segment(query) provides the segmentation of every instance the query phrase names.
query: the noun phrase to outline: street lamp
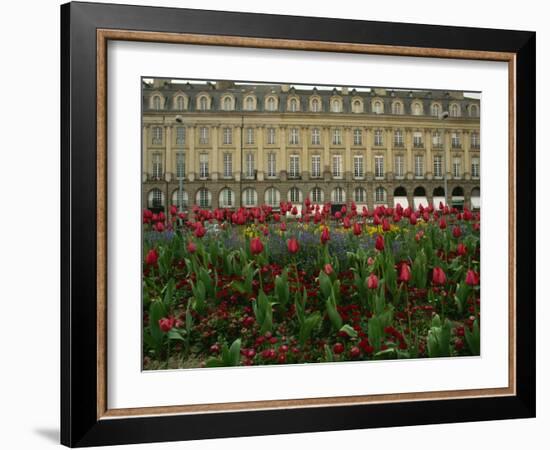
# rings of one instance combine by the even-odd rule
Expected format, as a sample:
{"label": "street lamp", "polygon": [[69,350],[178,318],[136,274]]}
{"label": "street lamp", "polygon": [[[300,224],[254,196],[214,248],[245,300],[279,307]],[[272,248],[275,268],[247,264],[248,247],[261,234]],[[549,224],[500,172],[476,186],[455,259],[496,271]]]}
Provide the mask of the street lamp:
{"label": "street lamp", "polygon": [[[448,204],[448,197],[447,176],[447,170],[446,153],[446,149],[444,143],[443,144],[443,160],[444,172],[443,170],[444,178],[444,198],[445,206],[449,205]],[[449,112],[447,111],[443,111],[438,117],[441,121],[446,120],[449,116]]]}

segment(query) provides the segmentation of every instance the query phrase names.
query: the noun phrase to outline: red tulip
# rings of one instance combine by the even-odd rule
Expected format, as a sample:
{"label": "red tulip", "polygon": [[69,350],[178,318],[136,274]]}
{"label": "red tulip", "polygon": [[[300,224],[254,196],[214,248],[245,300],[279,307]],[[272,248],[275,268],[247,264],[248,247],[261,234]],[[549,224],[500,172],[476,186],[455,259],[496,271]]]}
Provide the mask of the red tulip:
{"label": "red tulip", "polygon": [[336,354],[341,354],[344,350],[345,349],[343,344],[338,342],[339,343],[335,343],[333,347],[333,352]]}
{"label": "red tulip", "polygon": [[467,254],[467,250],[466,246],[462,243],[459,243],[457,247],[457,254],[461,256],[463,256]]}
{"label": "red tulip", "polygon": [[421,230],[417,232],[415,236],[416,241],[419,242],[422,238],[424,236],[424,232],[425,231]]}
{"label": "red tulip", "polygon": [[325,227],[322,232],[320,237],[322,245],[326,244],[326,242],[330,240],[330,233],[328,228],[326,227]]}
{"label": "red tulip", "polygon": [[361,352],[359,348],[355,346],[353,346],[350,350],[350,356],[353,358],[357,358],[360,356]]}
{"label": "red tulip", "polygon": [[408,264],[405,263],[401,265],[401,268],[399,277],[399,281],[406,283],[410,281],[411,277],[411,270]]}
{"label": "red tulip", "polygon": [[340,211],[336,211],[334,215],[335,218],[339,220],[342,216],[341,212]]}
{"label": "red tulip", "polygon": [[177,207],[174,205],[173,204],[170,208],[170,214],[173,215],[177,215]]}
{"label": "red tulip", "polygon": [[164,230],[164,226],[163,222],[157,222],[155,225],[155,227],[156,231],[161,232],[165,231]]}
{"label": "red tulip", "polygon": [[196,244],[194,242],[190,241],[187,246],[187,248],[188,252],[192,254],[196,252],[197,248]]}
{"label": "red tulip", "polygon": [[254,237],[250,242],[250,249],[252,254],[255,255],[262,253],[264,249],[263,243],[259,237]]}
{"label": "red tulip", "polygon": [[296,206],[294,206],[291,211],[292,216],[293,215],[297,215],[298,214],[298,210]]}
{"label": "red tulip", "polygon": [[284,232],[287,229],[286,222],[281,222],[280,226],[280,230]]}
{"label": "red tulip", "polygon": [[334,274],[334,270],[331,264],[325,264],[324,267],[324,272],[328,275],[330,276],[333,272]]}
{"label": "red tulip", "polygon": [[415,213],[411,213],[409,220],[410,224],[412,225],[416,225],[417,223],[417,217]]}
{"label": "red tulip", "polygon": [[374,289],[378,288],[378,277],[373,273],[371,273],[368,278],[367,281],[367,287],[370,289]]}
{"label": "red tulip", "polygon": [[278,213],[274,213],[276,214],[273,214],[273,219],[275,222],[279,222],[280,220],[280,215]]}
{"label": "red tulip", "polygon": [[147,254],[145,260],[146,264],[149,265],[156,265],[158,260],[159,255],[155,249],[151,249]]}
{"label": "red tulip", "polygon": [[441,285],[445,284],[446,280],[446,276],[442,268],[438,267],[433,268],[432,281],[435,286],[436,285]]}
{"label": "red tulip", "polygon": [[382,224],[382,228],[384,232],[386,232],[390,231],[390,224],[388,220],[387,219],[383,219]]}
{"label": "red tulip", "polygon": [[354,235],[359,236],[361,235],[362,231],[361,225],[359,223],[355,222],[354,224],[353,231]]}
{"label": "red tulip", "polygon": [[174,326],[176,320],[172,317],[166,317],[164,318],[159,319],[158,323],[160,328],[164,333],[168,333]]}
{"label": "red tulip", "polygon": [[470,269],[469,271],[468,269],[466,276],[466,281],[465,279],[466,284],[470,286],[474,286],[478,284],[479,282],[479,278],[474,271]]}
{"label": "red tulip", "polygon": [[442,230],[447,228],[447,224],[444,218],[442,217],[440,220],[439,224],[439,228],[442,229]]}
{"label": "red tulip", "polygon": [[453,235],[455,238],[459,238],[462,234],[461,228],[459,226],[455,226],[454,228],[453,226]]}
{"label": "red tulip", "polygon": [[194,233],[197,238],[201,238],[205,235],[206,231],[206,230],[203,225],[199,222],[196,227]]}
{"label": "red tulip", "polygon": [[384,239],[382,235],[377,235],[376,241],[375,244],[375,248],[379,251],[383,251],[384,249]]}
{"label": "red tulip", "polygon": [[345,229],[349,229],[351,226],[351,222],[349,218],[350,217],[345,217],[343,221],[343,225]]}
{"label": "red tulip", "polygon": [[288,251],[292,254],[294,254],[298,252],[299,250],[299,245],[298,241],[294,238],[292,238],[287,241],[287,245]]}

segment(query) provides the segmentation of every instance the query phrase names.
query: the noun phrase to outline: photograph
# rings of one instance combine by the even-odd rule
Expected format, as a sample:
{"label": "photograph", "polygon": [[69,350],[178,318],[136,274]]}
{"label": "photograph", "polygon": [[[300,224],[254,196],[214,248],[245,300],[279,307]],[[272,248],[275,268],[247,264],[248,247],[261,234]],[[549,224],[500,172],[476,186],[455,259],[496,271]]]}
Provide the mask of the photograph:
{"label": "photograph", "polygon": [[480,286],[480,124],[482,92],[401,87],[309,85],[284,81],[279,82],[141,77],[142,166],[141,212],[142,259],[142,371],[224,367],[383,361],[426,358],[480,357]]}

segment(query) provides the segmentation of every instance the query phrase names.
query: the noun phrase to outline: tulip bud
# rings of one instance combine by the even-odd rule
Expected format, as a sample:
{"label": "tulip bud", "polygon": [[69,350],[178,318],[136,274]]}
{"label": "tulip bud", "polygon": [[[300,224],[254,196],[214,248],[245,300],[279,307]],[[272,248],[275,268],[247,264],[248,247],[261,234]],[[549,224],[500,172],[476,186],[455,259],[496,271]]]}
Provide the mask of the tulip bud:
{"label": "tulip bud", "polygon": [[370,289],[374,289],[378,288],[378,277],[373,273],[371,273],[367,279],[367,287]]}
{"label": "tulip bud", "polygon": [[411,277],[411,270],[408,264],[407,265],[406,263],[401,265],[401,268],[399,277],[399,281],[403,282],[407,283],[406,282],[410,281]]}
{"label": "tulip bud", "polygon": [[190,254],[192,254],[196,252],[197,248],[196,244],[194,242],[190,241],[187,246],[187,249]]}
{"label": "tulip bud", "polygon": [[470,286],[474,286],[478,284],[479,283],[479,279],[475,272],[474,271],[470,269],[469,271],[468,269],[466,276],[466,281],[465,279],[466,284]]}
{"label": "tulip bud", "polygon": [[262,253],[264,247],[259,237],[254,237],[250,242],[250,249],[252,254],[255,255]]}
{"label": "tulip bud", "polygon": [[287,241],[287,245],[288,251],[292,254],[293,254],[297,253],[299,249],[299,245],[298,241],[294,238],[292,238]]}
{"label": "tulip bud", "polygon": [[462,234],[462,231],[460,227],[459,226],[455,226],[454,228],[453,226],[453,235],[455,238],[459,238]]}
{"label": "tulip bud", "polygon": [[379,251],[383,251],[384,249],[384,239],[382,235],[377,235],[376,241],[375,244],[375,248]]}
{"label": "tulip bud", "polygon": [[442,268],[438,267],[433,268],[432,281],[435,286],[436,285],[441,285],[445,284],[446,280],[446,276]]}
{"label": "tulip bud", "polygon": [[324,272],[329,276],[334,273],[334,270],[331,264],[325,264],[324,267]]}
{"label": "tulip bud", "polygon": [[146,264],[149,265],[156,265],[158,260],[159,255],[155,249],[151,249],[147,254],[145,260]]}

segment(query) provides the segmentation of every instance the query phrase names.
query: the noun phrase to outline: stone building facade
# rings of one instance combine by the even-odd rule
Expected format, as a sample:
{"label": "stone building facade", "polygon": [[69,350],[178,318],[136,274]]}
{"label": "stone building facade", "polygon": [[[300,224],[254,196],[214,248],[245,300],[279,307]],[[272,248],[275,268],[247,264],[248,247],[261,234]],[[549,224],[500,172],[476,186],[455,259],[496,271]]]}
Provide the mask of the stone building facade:
{"label": "stone building facade", "polygon": [[281,199],[300,206],[307,196],[314,203],[355,204],[371,209],[377,205],[402,206],[444,202],[458,206],[479,207],[480,187],[480,100],[455,91],[414,91],[387,89],[313,88],[285,85],[245,84],[226,82],[179,83],[163,79],[143,82],[142,198],[143,208],[162,209],[172,204],[187,208],[195,204],[206,208],[250,206],[269,204],[277,208]]}

